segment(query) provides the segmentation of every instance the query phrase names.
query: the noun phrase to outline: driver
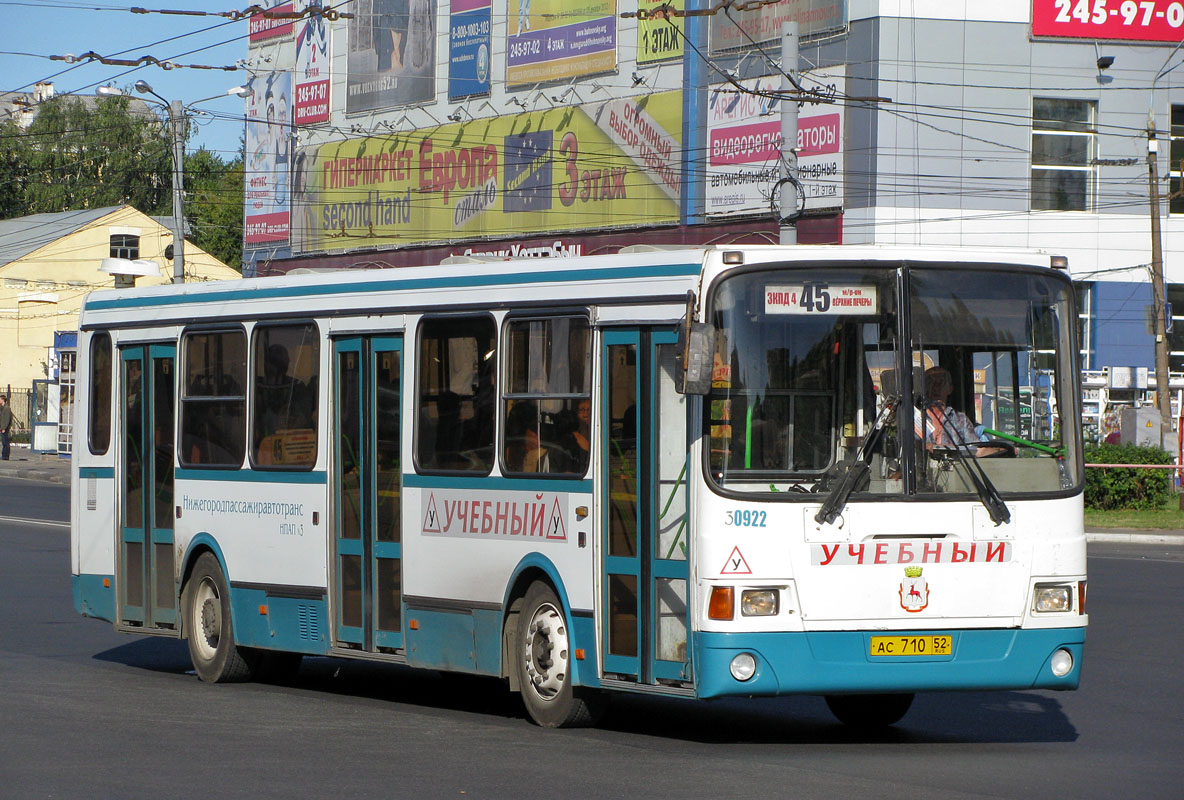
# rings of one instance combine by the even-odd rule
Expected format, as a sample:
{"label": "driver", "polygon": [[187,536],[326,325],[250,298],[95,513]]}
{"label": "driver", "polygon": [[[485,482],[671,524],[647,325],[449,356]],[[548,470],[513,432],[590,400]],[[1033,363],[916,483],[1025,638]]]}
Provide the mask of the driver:
{"label": "driver", "polygon": [[949,406],[946,401],[955,387],[948,369],[935,365],[924,372],[924,399],[915,416],[915,434],[918,439],[924,438],[926,449],[931,450],[935,447],[956,447],[967,445],[973,447],[976,455],[987,456],[1002,452],[998,447],[977,447],[982,438],[982,426],[976,427],[966,414]]}

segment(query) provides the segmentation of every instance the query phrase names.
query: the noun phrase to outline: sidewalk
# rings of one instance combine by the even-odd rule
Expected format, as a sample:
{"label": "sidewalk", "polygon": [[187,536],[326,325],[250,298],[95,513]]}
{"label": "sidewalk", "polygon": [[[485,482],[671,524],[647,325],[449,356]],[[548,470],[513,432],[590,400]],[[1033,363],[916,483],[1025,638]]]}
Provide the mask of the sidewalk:
{"label": "sidewalk", "polygon": [[[26,447],[13,445],[10,461],[0,461],[0,477],[14,477],[69,485],[71,460],[54,454],[33,453]],[[1087,541],[1171,545],[1184,546],[1184,530],[1091,529],[1086,531]]]}
{"label": "sidewalk", "polygon": [[71,460],[54,454],[32,453],[27,446],[12,445],[10,449],[10,459],[6,461],[0,460],[0,477],[22,478],[69,485]]}

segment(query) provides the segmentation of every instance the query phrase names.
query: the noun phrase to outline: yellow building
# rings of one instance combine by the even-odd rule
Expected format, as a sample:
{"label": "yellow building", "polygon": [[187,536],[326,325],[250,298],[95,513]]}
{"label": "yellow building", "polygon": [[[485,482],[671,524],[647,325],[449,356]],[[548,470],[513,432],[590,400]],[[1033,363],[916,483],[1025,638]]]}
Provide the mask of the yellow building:
{"label": "yellow building", "polygon": [[[121,206],[37,215],[0,221],[0,388],[28,389],[34,380],[48,377],[55,331],[76,331],[79,308],[89,291],[115,286],[115,276],[99,269],[107,257],[154,261],[160,267],[157,273],[135,279],[139,286],[171,283],[174,263],[169,258],[172,233],[165,223],[128,206]],[[240,279],[241,274],[187,241],[184,252],[185,278],[187,282]]]}

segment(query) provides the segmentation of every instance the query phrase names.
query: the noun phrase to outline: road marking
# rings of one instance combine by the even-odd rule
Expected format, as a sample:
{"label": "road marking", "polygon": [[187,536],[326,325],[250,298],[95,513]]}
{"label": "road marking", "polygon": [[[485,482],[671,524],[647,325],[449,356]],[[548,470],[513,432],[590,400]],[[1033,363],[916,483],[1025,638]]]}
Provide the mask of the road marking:
{"label": "road marking", "polygon": [[9,522],[54,527],[69,528],[71,523],[67,522],[53,521],[0,516],[0,522]]}
{"label": "road marking", "polygon": [[1110,560],[1133,561],[1144,563],[1154,563],[1173,564],[1180,565],[1184,563],[1178,560],[1168,559],[1161,559],[1134,557],[1114,556],[1096,556],[1090,555],[1089,560]]}

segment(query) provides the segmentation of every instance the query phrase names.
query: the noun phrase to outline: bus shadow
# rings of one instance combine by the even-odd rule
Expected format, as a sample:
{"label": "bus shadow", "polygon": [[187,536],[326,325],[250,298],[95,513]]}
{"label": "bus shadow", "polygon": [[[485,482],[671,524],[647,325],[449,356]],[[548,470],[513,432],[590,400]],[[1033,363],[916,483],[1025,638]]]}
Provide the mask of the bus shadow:
{"label": "bus shadow", "polygon": [[879,729],[855,729],[835,721],[822,697],[806,696],[775,698],[729,699],[708,702],[634,696],[614,697],[612,711],[600,725],[606,729],[713,744],[730,743],[839,744],[880,743],[1022,743],[1075,741],[1079,735],[1056,699],[1034,692],[986,692],[978,693],[930,693],[918,695],[907,715],[896,725]]}
{"label": "bus shadow", "polygon": [[192,670],[186,643],[182,640],[155,636],[143,636],[129,642],[95,654],[93,659],[156,672],[182,674]]}
{"label": "bus shadow", "polygon": [[[925,743],[1003,743],[1074,742],[1079,735],[1052,692],[1006,692],[920,693],[904,718],[893,727],[865,731],[844,726],[835,720],[821,697],[735,698],[707,701],[617,693],[608,698],[607,712],[597,727],[601,730],[713,744],[764,743],[798,744]],[[488,677],[442,673],[403,666],[325,657],[306,657],[298,673],[270,683],[284,688],[504,719],[522,719],[526,716],[519,697],[508,690],[504,681]],[[186,643],[181,640],[145,637],[96,654],[95,659],[160,673],[192,674]]]}

